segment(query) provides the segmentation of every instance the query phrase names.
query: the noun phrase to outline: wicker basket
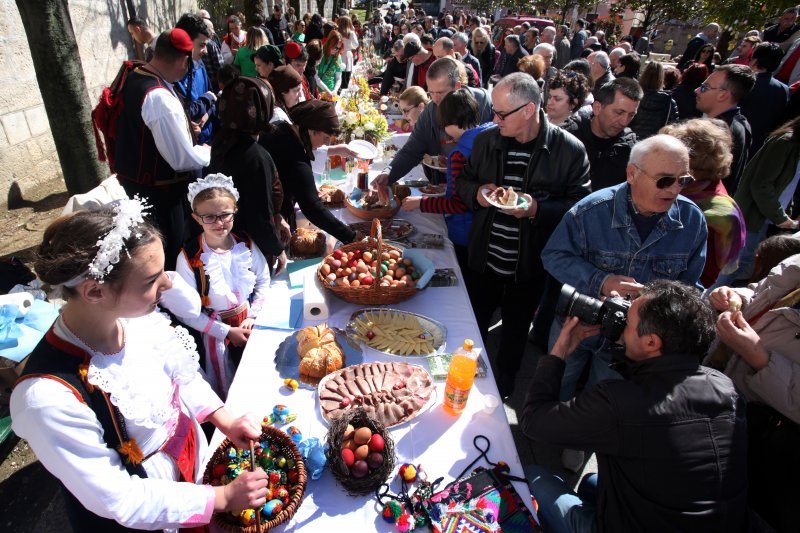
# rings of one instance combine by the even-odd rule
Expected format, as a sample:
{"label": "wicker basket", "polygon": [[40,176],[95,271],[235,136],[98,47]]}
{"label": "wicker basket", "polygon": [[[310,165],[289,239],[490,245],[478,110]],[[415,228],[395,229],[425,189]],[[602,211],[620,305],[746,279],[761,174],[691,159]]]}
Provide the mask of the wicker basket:
{"label": "wicker basket", "polygon": [[349,196],[345,200],[345,205],[348,211],[355,216],[363,220],[370,220],[374,218],[391,218],[400,210],[400,202],[395,199],[395,207],[390,206],[386,207],[369,209],[362,209],[355,206],[351,203]]}
{"label": "wicker basket", "polygon": [[[351,303],[362,305],[377,305],[392,304],[407,300],[422,290],[415,287],[389,287],[381,286],[377,279],[371,286],[352,287],[332,285],[325,278],[321,271],[321,264],[317,271],[317,275],[322,285],[338,297]],[[378,258],[382,252],[393,250],[402,251],[398,248],[383,242],[380,220],[376,218],[372,222],[370,238],[365,240],[344,245],[339,248],[342,252],[377,250]]]}
{"label": "wicker basket", "polygon": [[[360,496],[374,493],[379,486],[386,481],[394,468],[394,443],[390,434],[383,424],[369,417],[361,407],[346,411],[340,418],[331,423],[327,438],[328,445],[326,451],[327,464],[335,478],[346,490],[351,496]],[[340,452],[342,447],[344,432],[349,424],[358,427],[368,427],[374,433],[381,435],[385,441],[384,452],[384,461],[382,465],[363,478],[354,478],[350,476],[349,468],[345,464]]]}
{"label": "wicker basket", "polygon": [[[260,440],[269,440],[271,444],[282,452],[285,457],[291,457],[295,461],[298,473],[298,482],[292,490],[289,503],[273,520],[266,521],[262,516],[261,531],[267,531],[291,519],[301,504],[305,492],[307,480],[307,474],[304,461],[297,447],[288,434],[276,428],[269,426],[264,426]],[[213,514],[212,520],[217,527],[233,533],[255,533],[259,531],[257,525],[249,526],[243,526],[228,512],[218,512]],[[209,484],[211,480],[213,467],[220,462],[227,462],[226,450],[233,444],[226,438],[215,451],[208,463],[203,478],[203,484]]]}

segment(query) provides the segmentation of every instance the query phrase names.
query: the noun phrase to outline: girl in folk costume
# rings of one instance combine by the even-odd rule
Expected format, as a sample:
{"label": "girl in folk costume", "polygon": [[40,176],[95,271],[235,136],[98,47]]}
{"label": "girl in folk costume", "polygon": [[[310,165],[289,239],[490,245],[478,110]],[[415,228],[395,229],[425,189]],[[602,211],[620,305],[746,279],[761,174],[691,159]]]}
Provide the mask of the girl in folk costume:
{"label": "girl in folk costume", "polygon": [[117,531],[190,528],[210,523],[212,512],[256,507],[264,503],[267,481],[264,471],[249,473],[223,488],[198,484],[207,443],[198,423],[210,421],[241,446],[260,435],[260,426],[253,414],[234,419],[200,374],[195,346],[186,329],[171,327],[168,319],[156,311],[160,300],[168,295],[173,282],[164,270],[164,252],[159,232],[143,220],[143,204],[137,199],[125,199],[116,208],[77,212],[54,221],[47,229],[34,266],[41,280],[61,289],[67,301],[54,325],[34,350],[12,394],[10,406],[15,434],[26,439],[44,466],[59,479],[63,487],[69,518],[75,531]]}
{"label": "girl in folk costume", "polygon": [[204,312],[192,316],[176,313],[182,321],[203,334],[205,353],[205,368],[207,379],[222,398],[226,396],[256,317],[262,306],[270,281],[269,269],[265,257],[259,249],[246,235],[236,236],[231,232],[239,195],[231,178],[222,174],[211,174],[189,185],[188,201],[192,206],[194,219],[204,230],[198,237],[187,242],[177,260],[176,270],[183,279],[200,294]]}

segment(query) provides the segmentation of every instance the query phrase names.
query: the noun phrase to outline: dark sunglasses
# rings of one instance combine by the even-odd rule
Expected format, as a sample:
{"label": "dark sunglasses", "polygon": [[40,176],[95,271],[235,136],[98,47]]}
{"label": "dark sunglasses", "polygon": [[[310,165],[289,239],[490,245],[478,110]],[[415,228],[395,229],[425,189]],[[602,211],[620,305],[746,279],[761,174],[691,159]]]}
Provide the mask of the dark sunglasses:
{"label": "dark sunglasses", "polygon": [[668,176],[656,177],[649,174],[637,165],[634,165],[640,172],[644,174],[649,178],[655,180],[657,189],[669,189],[677,182],[682,189],[694,182],[695,180],[691,175],[677,176]]}

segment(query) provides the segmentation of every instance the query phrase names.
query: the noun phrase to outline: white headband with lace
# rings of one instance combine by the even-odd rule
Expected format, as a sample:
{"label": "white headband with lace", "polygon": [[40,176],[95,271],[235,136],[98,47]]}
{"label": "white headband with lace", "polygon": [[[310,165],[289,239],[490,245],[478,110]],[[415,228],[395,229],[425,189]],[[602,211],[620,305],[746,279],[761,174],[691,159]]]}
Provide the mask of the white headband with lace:
{"label": "white headband with lace", "polygon": [[220,173],[215,174],[210,174],[203,178],[199,179],[193,183],[189,184],[187,198],[191,206],[195,198],[201,191],[212,188],[221,188],[230,192],[238,203],[239,197],[238,191],[235,187],[232,178]]}
{"label": "white headband with lace", "polygon": [[86,271],[60,285],[66,287],[74,288],[83,281],[90,278],[97,280],[102,283],[106,275],[111,272],[120,259],[120,254],[124,248],[126,252],[125,241],[133,234],[139,239],[142,233],[133,233],[136,228],[142,224],[150,206],[138,196],[131,199],[126,198],[119,201],[114,208],[114,215],[112,229],[103,237],[97,241],[97,253]]}

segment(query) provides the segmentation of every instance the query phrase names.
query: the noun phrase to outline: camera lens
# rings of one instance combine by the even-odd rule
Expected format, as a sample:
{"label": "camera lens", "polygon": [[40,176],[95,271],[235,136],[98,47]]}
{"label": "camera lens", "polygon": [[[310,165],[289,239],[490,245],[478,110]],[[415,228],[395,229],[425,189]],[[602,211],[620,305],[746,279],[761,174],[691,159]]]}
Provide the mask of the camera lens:
{"label": "camera lens", "polygon": [[585,323],[591,325],[600,323],[602,316],[602,310],[603,302],[597,299],[581,294],[573,287],[565,283],[561,288],[561,292],[556,309],[557,313],[563,316],[575,316]]}

